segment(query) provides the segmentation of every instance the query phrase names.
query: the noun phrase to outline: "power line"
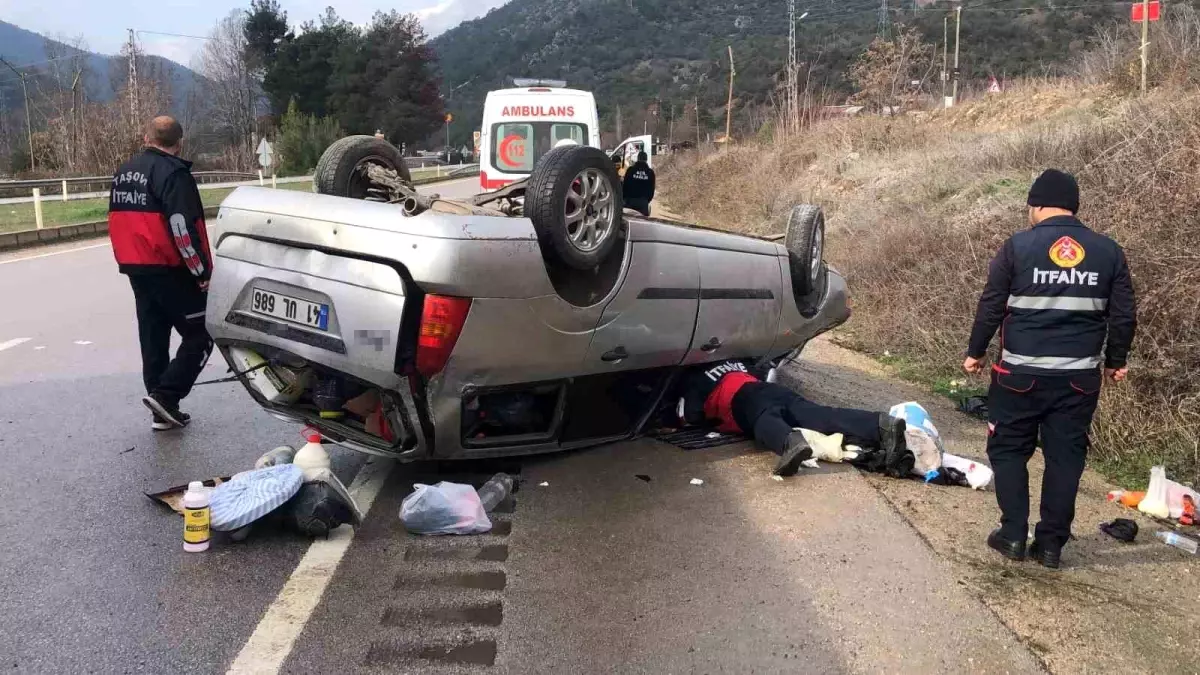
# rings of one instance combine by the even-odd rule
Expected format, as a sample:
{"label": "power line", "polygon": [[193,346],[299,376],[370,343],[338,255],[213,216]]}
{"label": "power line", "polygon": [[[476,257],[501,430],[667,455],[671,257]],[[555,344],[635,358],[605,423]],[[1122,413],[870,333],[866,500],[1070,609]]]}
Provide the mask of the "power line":
{"label": "power line", "polygon": [[185,38],[203,40],[213,40],[213,37],[209,37],[181,34],[144,30],[138,30],[135,32],[139,35],[154,35]]}

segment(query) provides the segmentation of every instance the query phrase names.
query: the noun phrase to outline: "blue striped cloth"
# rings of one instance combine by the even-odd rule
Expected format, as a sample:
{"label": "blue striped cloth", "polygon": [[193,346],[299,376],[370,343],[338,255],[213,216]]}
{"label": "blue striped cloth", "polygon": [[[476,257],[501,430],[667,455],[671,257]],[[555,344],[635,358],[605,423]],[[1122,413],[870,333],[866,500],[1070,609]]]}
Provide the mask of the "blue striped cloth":
{"label": "blue striped cloth", "polygon": [[239,474],[229,481],[214,488],[210,497],[211,519],[210,527],[214,530],[227,532],[237,530],[261,518],[285,503],[298,492],[303,482],[303,471],[295,464],[282,464]]}

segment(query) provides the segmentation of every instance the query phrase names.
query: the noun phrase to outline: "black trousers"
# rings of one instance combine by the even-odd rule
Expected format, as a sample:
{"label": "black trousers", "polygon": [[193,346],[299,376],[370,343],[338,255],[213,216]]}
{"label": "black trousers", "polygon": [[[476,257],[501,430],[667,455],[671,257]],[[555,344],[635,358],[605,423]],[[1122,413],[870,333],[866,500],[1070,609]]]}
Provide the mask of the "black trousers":
{"label": "black trousers", "polygon": [[[135,299],[143,366],[143,379],[147,393],[159,394],[167,404],[175,405],[189,394],[211,352],[212,343],[204,324],[207,297],[189,273],[173,271],[129,276]],[[181,335],[182,341],[174,359],[170,359],[170,339],[172,328]]]}
{"label": "black trousers", "polygon": [[825,434],[843,433],[847,442],[865,447],[877,447],[879,443],[879,413],[870,411],[827,407],[811,402],[784,386],[771,383],[755,382],[744,385],[732,399],[732,408],[735,419],[741,429],[750,432],[759,445],[781,455],[787,448],[787,440],[795,428],[802,428]]}
{"label": "black trousers", "polygon": [[624,207],[636,211],[645,217],[649,218],[651,215],[650,200],[643,199],[627,198],[624,203]]}
{"label": "black trousers", "polygon": [[1036,538],[1049,546],[1060,547],[1069,540],[1075,512],[1075,501],[1089,446],[1089,430],[1098,402],[1102,376],[1097,370],[1075,375],[1039,376],[993,372],[989,396],[989,433],[987,452],[995,474],[996,497],[1001,511],[1001,535],[1011,541],[1024,541],[1028,533],[1029,505],[1029,481],[1027,463],[1034,452],[1040,434],[1045,466],[1041,495],[1040,519],[1035,532]]}

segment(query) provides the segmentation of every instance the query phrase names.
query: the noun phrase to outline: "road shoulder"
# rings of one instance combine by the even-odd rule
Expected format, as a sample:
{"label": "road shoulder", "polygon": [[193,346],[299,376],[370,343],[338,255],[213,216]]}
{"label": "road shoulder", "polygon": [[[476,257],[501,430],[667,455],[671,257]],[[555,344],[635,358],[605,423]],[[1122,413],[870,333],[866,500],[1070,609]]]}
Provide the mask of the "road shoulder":
{"label": "road shoulder", "polygon": [[[894,481],[870,476],[870,483],[948,564],[957,584],[970,590],[1030,647],[1052,672],[1130,671],[1192,672],[1200,658],[1200,645],[1194,637],[1200,633],[1200,575],[1195,574],[1198,560],[1158,543],[1152,536],[1155,526],[1135,513],[1107,502],[1104,495],[1114,487],[1093,471],[1086,472],[1080,489],[1074,530],[1077,539],[1066,548],[1063,570],[1053,572],[1031,563],[1010,563],[993,554],[982,542],[999,519],[994,493],[926,486],[916,481]],[[793,374],[799,379],[801,391],[826,404],[884,409],[903,401],[917,400],[929,410],[952,453],[978,459],[985,457],[986,425],[956,411],[950,401],[898,380],[890,371],[868,357],[836,346],[827,337],[812,342]],[[1098,524],[1119,517],[1138,519],[1143,531],[1134,545],[1122,544],[1097,531]],[[1039,453],[1030,464],[1032,512],[1037,514],[1042,465]]]}

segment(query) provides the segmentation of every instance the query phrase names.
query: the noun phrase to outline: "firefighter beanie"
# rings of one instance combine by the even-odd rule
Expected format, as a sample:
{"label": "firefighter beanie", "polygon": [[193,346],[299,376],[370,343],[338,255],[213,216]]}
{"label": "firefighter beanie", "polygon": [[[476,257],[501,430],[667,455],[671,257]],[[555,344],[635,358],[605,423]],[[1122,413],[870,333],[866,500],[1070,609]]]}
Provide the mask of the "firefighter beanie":
{"label": "firefighter beanie", "polygon": [[1046,207],[1061,208],[1076,214],[1079,210],[1080,202],[1079,188],[1075,178],[1069,174],[1053,169],[1045,170],[1036,180],[1029,193],[1027,204],[1031,207]]}

